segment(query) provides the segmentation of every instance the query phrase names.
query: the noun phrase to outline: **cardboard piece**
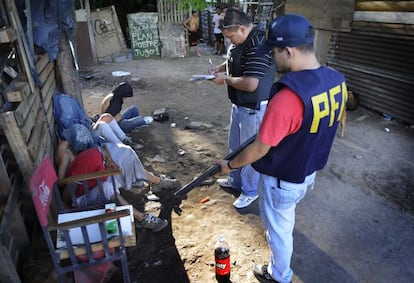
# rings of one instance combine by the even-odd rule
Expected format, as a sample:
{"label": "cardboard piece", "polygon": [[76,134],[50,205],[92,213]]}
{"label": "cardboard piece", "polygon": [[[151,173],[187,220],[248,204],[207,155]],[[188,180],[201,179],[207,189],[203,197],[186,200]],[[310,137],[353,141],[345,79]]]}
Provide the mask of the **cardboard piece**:
{"label": "cardboard piece", "polygon": [[[125,206],[117,206],[115,211],[126,209],[130,209],[130,215],[125,217],[120,218],[121,224],[122,232],[125,238],[132,235],[135,239],[135,229],[133,213],[133,209],[132,205],[127,205]],[[98,209],[96,210],[91,210],[78,212],[59,214],[58,217],[58,223],[62,223],[70,221],[103,214],[105,213],[105,209]],[[87,226],[86,225],[89,238],[91,243],[99,242],[102,240],[100,235],[99,228],[99,224],[92,224]],[[84,244],[82,233],[80,228],[74,228],[69,230],[69,234],[73,245],[80,245]],[[65,242],[63,239],[63,234],[60,230],[57,233],[57,239],[56,248],[65,248]],[[127,238],[125,243],[128,243]],[[115,235],[111,235],[112,238]]]}

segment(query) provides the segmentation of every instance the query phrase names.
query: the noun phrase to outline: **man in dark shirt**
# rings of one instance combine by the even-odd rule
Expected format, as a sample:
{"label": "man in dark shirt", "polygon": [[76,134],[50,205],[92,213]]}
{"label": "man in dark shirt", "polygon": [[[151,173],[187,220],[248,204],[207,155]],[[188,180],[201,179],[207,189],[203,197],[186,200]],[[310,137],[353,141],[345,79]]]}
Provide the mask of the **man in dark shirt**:
{"label": "man in dark shirt", "polygon": [[[222,64],[215,67],[216,77],[214,81],[217,85],[226,83],[228,87],[228,96],[232,103],[231,118],[231,122],[229,134],[229,149],[233,151],[257,132],[265,111],[270,90],[274,80],[275,68],[274,63],[268,49],[263,49],[262,46],[265,40],[265,30],[254,27],[244,12],[236,9],[228,9],[225,14],[222,24],[223,35],[231,41],[232,45],[228,53],[228,59]],[[232,204],[237,208],[245,208],[258,198],[257,186],[258,187],[259,174],[249,165],[231,172],[226,179],[217,179],[219,185],[225,187],[231,187],[241,191],[240,197]]]}

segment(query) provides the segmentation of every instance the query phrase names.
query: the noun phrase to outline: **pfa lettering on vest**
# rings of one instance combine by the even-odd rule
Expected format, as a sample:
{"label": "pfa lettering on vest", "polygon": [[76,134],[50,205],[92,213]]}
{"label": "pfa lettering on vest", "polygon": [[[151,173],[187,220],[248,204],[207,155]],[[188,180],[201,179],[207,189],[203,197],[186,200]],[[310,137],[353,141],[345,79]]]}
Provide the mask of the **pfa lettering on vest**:
{"label": "pfa lettering on vest", "polygon": [[[313,118],[310,130],[310,133],[317,133],[319,128],[320,123],[322,119],[329,119],[329,127],[333,126],[335,121],[339,122],[341,116],[343,111],[345,111],[345,104],[347,100],[347,89],[344,81],[341,85],[337,85],[329,90],[328,92],[324,92],[316,95],[311,98],[313,109]],[[341,93],[342,95],[342,101],[341,98]]]}

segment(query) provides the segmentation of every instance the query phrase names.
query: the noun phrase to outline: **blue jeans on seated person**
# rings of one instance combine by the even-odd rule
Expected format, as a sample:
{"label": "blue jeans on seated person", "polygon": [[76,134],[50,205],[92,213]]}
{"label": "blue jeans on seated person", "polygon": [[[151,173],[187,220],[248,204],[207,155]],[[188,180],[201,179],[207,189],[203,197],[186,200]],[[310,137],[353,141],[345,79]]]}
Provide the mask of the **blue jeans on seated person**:
{"label": "blue jeans on seated person", "polygon": [[137,106],[132,105],[128,107],[125,111],[121,113],[121,119],[118,123],[121,129],[126,133],[128,133],[135,129],[145,125],[147,125],[144,118],[139,115],[139,110]]}

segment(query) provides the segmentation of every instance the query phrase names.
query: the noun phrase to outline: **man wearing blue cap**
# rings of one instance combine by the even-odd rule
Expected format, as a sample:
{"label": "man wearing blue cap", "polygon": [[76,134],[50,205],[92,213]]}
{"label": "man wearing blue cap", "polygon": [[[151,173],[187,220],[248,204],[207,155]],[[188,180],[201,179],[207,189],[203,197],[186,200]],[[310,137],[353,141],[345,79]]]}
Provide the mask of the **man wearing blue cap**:
{"label": "man wearing blue cap", "polygon": [[314,29],[305,17],[295,14],[286,14],[273,20],[268,26],[266,45],[271,49],[279,71],[286,73],[272,88],[267,109],[255,141],[231,161],[219,160],[223,173],[227,173],[234,169],[250,164],[260,173],[259,190],[260,213],[266,230],[267,241],[271,250],[271,257],[268,265],[255,265],[252,271],[261,282],[291,282],[293,274],[290,264],[293,251],[293,234],[296,204],[304,197],[307,191],[313,188],[316,172],[326,165],[341,115],[344,110],[347,97],[347,90],[344,76],[336,70],[320,65],[316,57],[313,46],[314,36]]}

